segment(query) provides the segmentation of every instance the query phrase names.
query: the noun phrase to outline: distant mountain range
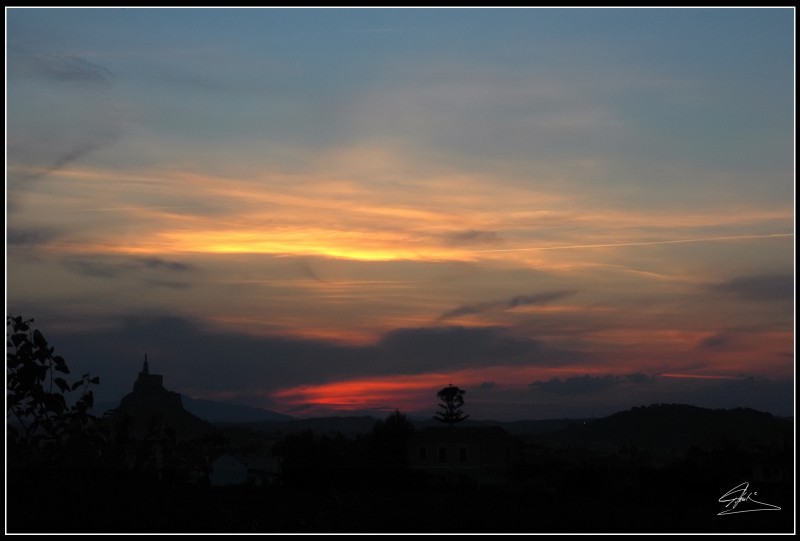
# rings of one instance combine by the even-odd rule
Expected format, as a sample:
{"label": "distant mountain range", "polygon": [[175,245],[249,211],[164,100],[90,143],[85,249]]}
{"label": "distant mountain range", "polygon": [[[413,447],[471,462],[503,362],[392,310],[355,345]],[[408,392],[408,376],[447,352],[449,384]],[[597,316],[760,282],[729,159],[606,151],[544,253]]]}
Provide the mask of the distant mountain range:
{"label": "distant mountain range", "polygon": [[[727,410],[715,410],[680,404],[660,404],[635,408],[598,419],[573,419],[525,420],[511,422],[466,420],[458,426],[499,426],[511,434],[532,442],[555,448],[580,448],[600,450],[615,450],[626,445],[633,445],[641,449],[666,450],[694,445],[711,445],[723,441],[754,442],[775,442],[785,438],[792,438],[793,423],[788,419],[774,417],[769,413],[743,408]],[[234,425],[264,432],[292,433],[310,431],[320,434],[339,432],[347,436],[369,433],[381,418],[369,416],[337,416],[300,419],[265,409],[198,399],[182,396],[184,408],[201,419],[217,425]],[[431,418],[426,420],[410,419],[417,429],[442,424]],[[100,414],[116,405],[96,406]]]}
{"label": "distant mountain range", "polygon": [[[721,444],[782,446],[793,441],[793,422],[789,419],[775,417],[771,414],[750,409],[715,410],[680,404],[661,404],[634,408],[599,419],[575,419],[529,420],[509,422],[465,420],[459,427],[498,426],[525,441],[551,448],[568,448],[615,452],[626,446],[657,452],[686,449],[692,446],[713,447]],[[236,424],[263,432],[296,433],[310,430],[318,434],[339,432],[346,436],[369,433],[380,419],[370,416],[326,417],[303,419],[288,419],[284,419]],[[433,419],[411,420],[417,429],[442,425]]]}
{"label": "distant mountain range", "polygon": [[542,434],[532,440],[542,445],[555,448],[580,448],[614,452],[624,446],[660,452],[697,446],[701,448],[720,445],[771,446],[779,447],[793,440],[793,424],[790,419],[775,417],[771,414],[746,408],[737,408],[728,410],[703,408],[680,404],[659,404],[649,406],[637,407],[599,419],[572,424],[567,429]]}
{"label": "distant mountain range", "polygon": [[[203,420],[212,423],[256,423],[271,422],[280,423],[293,420],[293,417],[269,410],[253,407],[192,398],[181,394],[182,406],[189,412]],[[94,409],[96,415],[102,415],[107,412],[118,407],[119,402],[107,402],[96,405]]]}
{"label": "distant mountain range", "polygon": [[[269,410],[253,407],[192,398],[181,394],[183,407],[198,418],[214,424],[243,425],[253,429],[268,432],[301,432],[309,430],[318,433],[331,433],[340,432],[345,435],[364,434],[372,430],[376,422],[383,418],[366,415],[358,416],[335,416],[311,418],[297,418]],[[500,426],[513,435],[538,434],[562,430],[573,424],[592,420],[588,419],[530,420],[503,422],[490,420],[478,421],[469,419],[460,426]],[[431,418],[422,420],[410,418],[417,429],[429,426],[441,426],[441,423]],[[95,405],[96,414],[100,415],[117,407],[120,403],[104,403]]]}
{"label": "distant mountain range", "polygon": [[183,394],[182,399],[185,409],[200,418],[212,423],[253,423],[272,422],[281,423],[293,420],[293,417],[269,410],[252,407],[191,398]]}
{"label": "distant mountain range", "polygon": [[[339,432],[347,436],[370,433],[377,422],[383,418],[365,415],[363,416],[336,416],[299,419],[295,418],[239,423],[227,422],[223,424],[234,424],[265,432],[275,432],[292,433],[310,431],[320,434],[329,434]],[[467,420],[458,425],[464,427],[498,426],[515,436],[530,435],[536,435],[564,430],[573,425],[593,421],[593,419],[556,419],[554,420],[530,420],[506,422],[487,420],[483,421]],[[433,418],[424,420],[409,418],[417,430],[430,426],[444,426]]]}
{"label": "distant mountain range", "polygon": [[[360,416],[336,416],[309,418],[293,418],[272,412],[265,413],[280,416],[273,419],[267,419],[252,421],[220,420],[217,424],[234,424],[265,432],[275,432],[292,433],[310,431],[320,434],[341,433],[348,436],[370,433],[377,422],[383,418],[366,415]],[[511,434],[516,435],[522,435],[541,434],[565,429],[572,425],[593,420],[575,419],[559,419],[555,420],[531,420],[508,422],[466,420],[458,426],[467,427],[498,426],[503,428]],[[440,422],[433,419],[421,420],[409,418],[417,430],[430,426],[443,426]],[[209,419],[194,411],[200,418]]]}

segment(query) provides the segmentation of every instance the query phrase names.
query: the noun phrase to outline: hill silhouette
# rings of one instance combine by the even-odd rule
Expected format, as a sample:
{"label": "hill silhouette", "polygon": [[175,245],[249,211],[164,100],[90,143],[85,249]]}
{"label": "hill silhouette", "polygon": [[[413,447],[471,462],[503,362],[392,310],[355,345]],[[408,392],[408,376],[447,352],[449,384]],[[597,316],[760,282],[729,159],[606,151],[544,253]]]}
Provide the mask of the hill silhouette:
{"label": "hill silhouette", "polygon": [[197,417],[185,409],[180,394],[166,389],[163,385],[163,376],[150,373],[146,356],[143,368],[134,384],[133,391],[122,398],[118,407],[111,412],[112,418],[119,424],[123,424],[134,439],[144,437],[155,430],[166,429],[173,431],[177,439],[190,439],[213,431],[213,425]]}
{"label": "hill silhouette", "polygon": [[194,415],[206,421],[213,423],[253,423],[270,422],[281,423],[295,419],[290,416],[269,410],[247,406],[193,398],[182,395],[184,408]]}
{"label": "hill silhouette", "polygon": [[[555,448],[579,448],[614,451],[620,447],[633,444],[640,448],[661,452],[693,446],[708,447],[727,442],[746,444],[778,443],[793,433],[789,420],[765,412],[744,408],[726,410],[705,408],[682,404],[656,404],[636,407],[601,418],[575,418],[505,421],[467,419],[460,425],[476,427],[497,426],[524,440]],[[369,415],[296,418],[267,410],[193,399],[184,396],[185,408],[204,420],[220,425],[235,425],[262,432],[292,433],[310,431],[320,434],[341,433],[345,435],[368,434],[380,419]],[[417,429],[442,425],[431,418],[411,420]]]}
{"label": "hill silhouette", "polygon": [[[209,407],[205,412],[195,407],[198,401],[184,397],[186,408],[205,420],[222,425],[234,425],[264,432],[279,432],[286,433],[310,431],[320,434],[329,434],[338,432],[349,435],[370,433],[380,418],[368,415],[358,416],[334,416],[303,418],[295,418],[269,411],[250,408],[203,401]],[[527,420],[506,422],[490,420],[466,420],[459,426],[482,427],[499,426],[511,434],[519,436],[528,436],[565,430],[568,426],[594,420],[594,419],[567,419]],[[411,420],[416,429],[420,429],[431,426],[438,427],[443,425],[434,419],[417,420]],[[263,420],[247,420],[248,415],[269,417]]]}
{"label": "hill silhouette", "polygon": [[656,404],[656,405],[637,407],[596,420],[574,423],[567,429],[540,435],[536,440],[540,444],[556,448],[583,448],[601,451],[614,451],[623,446],[634,446],[656,452],[666,452],[685,449],[694,446],[705,448],[723,445],[778,445],[792,437],[792,425],[789,421],[767,413],[745,408],[727,410],[702,408],[684,404]]}

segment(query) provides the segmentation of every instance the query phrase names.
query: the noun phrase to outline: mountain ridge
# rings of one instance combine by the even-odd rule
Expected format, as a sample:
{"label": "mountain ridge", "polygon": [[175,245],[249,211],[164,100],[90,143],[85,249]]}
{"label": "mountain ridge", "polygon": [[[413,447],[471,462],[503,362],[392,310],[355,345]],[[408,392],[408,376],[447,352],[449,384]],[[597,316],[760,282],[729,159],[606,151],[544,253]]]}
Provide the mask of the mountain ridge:
{"label": "mountain ridge", "polygon": [[[790,419],[747,408],[711,409],[684,404],[654,404],[646,406],[639,406],[603,417],[589,418],[536,419],[505,421],[468,419],[459,425],[464,427],[499,426],[511,434],[539,444],[556,447],[612,448],[632,444],[644,447],[664,448],[670,445],[708,444],[712,441],[743,439],[755,440],[768,438],[773,439],[780,430],[791,426]],[[285,433],[311,431],[318,433],[341,433],[347,435],[368,434],[382,417],[367,415],[351,415],[298,418],[261,408],[192,398],[181,394],[185,409],[200,419],[218,426],[236,426],[264,432],[280,432]],[[432,417],[427,419],[408,418],[417,429],[442,425]],[[113,409],[116,405],[97,406],[100,412]]]}
{"label": "mountain ridge", "polygon": [[197,399],[182,395],[184,407],[193,414],[209,422],[216,423],[241,423],[264,422],[287,422],[296,418],[267,409],[243,405],[220,402],[201,399]]}
{"label": "mountain ridge", "polygon": [[684,404],[653,404],[648,406],[639,406],[588,422],[574,425],[565,430],[543,434],[535,438],[536,443],[555,448],[580,448],[607,451],[617,450],[623,447],[663,451],[693,447],[736,446],[781,446],[793,435],[793,424],[789,419],[775,416],[769,413],[748,408],[710,409]]}

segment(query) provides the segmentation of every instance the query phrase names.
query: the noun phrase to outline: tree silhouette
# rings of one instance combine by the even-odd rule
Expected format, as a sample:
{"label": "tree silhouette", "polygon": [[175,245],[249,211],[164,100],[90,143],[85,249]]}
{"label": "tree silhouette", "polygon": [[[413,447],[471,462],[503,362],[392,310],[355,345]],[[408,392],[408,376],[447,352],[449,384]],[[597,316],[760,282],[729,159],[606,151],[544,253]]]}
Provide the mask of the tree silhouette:
{"label": "tree silhouette", "polygon": [[[85,374],[71,385],[61,376],[70,372],[64,359],[56,354],[39,330],[32,327],[33,319],[25,320],[21,317],[7,316],[7,351],[6,355],[7,401],[7,435],[8,451],[14,463],[27,464],[42,462],[53,464],[69,458],[74,459],[79,455],[81,460],[88,458],[86,453],[95,454],[98,446],[91,439],[100,435],[97,429],[98,421],[90,412],[93,404],[93,394],[88,385],[99,384],[99,378]],[[66,394],[79,390],[81,395],[72,404],[68,403]]]}
{"label": "tree silhouette", "polygon": [[436,412],[435,419],[448,424],[452,427],[455,424],[467,419],[470,415],[464,415],[461,409],[464,403],[464,395],[466,391],[458,387],[451,384],[437,392],[437,396],[441,401],[438,406],[443,410]]}
{"label": "tree silhouette", "polygon": [[403,414],[398,409],[383,420],[377,421],[371,433],[372,447],[373,454],[383,466],[399,468],[405,466],[406,460],[406,448],[408,440],[415,430],[413,423]]}

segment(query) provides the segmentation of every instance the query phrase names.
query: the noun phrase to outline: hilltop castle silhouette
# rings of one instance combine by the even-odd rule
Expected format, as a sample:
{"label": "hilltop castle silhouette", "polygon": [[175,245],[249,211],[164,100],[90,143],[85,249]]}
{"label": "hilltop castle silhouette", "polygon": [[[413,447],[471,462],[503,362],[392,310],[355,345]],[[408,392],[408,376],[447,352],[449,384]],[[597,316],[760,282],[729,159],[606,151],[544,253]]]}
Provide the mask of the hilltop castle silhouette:
{"label": "hilltop castle silhouette", "polygon": [[180,394],[166,389],[163,384],[163,375],[150,373],[147,356],[146,354],[142,369],[133,385],[133,391],[122,398],[119,405],[114,411],[114,415],[127,418],[130,424],[129,429],[129,436],[135,439],[145,438],[155,430],[166,430],[174,433],[176,439],[188,439],[208,432],[213,428],[210,424],[193,415],[184,408]]}

